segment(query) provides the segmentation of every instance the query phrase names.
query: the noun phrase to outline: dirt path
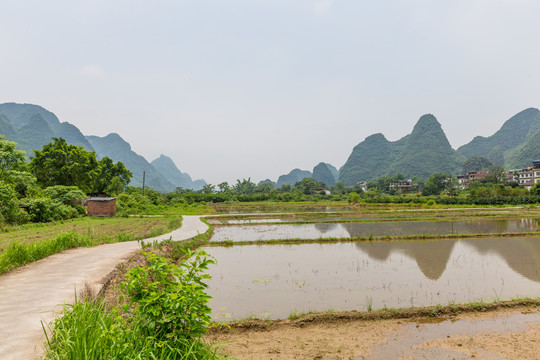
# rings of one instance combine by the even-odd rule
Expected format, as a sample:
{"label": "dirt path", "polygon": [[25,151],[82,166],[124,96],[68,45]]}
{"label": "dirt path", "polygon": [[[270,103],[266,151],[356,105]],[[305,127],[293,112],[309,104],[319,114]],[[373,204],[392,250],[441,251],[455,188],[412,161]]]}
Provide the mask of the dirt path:
{"label": "dirt path", "polygon": [[[141,247],[137,241],[125,242],[105,245],[89,248],[80,248],[66,251],[28,265],[0,277],[0,359],[9,360],[38,359],[44,339],[41,320],[47,323],[53,319],[56,311],[60,310],[62,304],[74,302],[75,289],[79,290],[84,288],[86,283],[90,284],[94,291],[98,290],[101,286],[100,282],[121,262]],[[144,241],[160,241],[165,239],[180,240],[185,240],[207,231],[208,226],[201,221],[199,216],[183,216],[182,227],[170,233],[154,238],[148,239]]]}
{"label": "dirt path", "polygon": [[206,339],[221,343],[225,352],[239,360],[250,359],[254,360],[263,359],[281,360],[296,359],[358,359],[375,360],[398,359],[481,359],[489,360],[514,359],[540,359],[540,313],[538,309],[524,308],[513,308],[484,313],[470,313],[448,318],[434,318],[410,320],[344,321],[332,321],[312,324],[291,322],[283,325],[261,330],[234,329],[228,332],[210,334]]}

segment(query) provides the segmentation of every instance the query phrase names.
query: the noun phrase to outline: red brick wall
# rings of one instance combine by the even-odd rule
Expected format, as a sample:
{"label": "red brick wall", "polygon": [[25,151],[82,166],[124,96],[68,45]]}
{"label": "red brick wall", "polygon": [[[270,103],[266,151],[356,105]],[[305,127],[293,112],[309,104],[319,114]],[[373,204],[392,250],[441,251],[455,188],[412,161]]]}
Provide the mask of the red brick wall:
{"label": "red brick wall", "polygon": [[109,201],[101,201],[87,200],[87,216],[113,216],[116,212],[116,199],[113,199]]}

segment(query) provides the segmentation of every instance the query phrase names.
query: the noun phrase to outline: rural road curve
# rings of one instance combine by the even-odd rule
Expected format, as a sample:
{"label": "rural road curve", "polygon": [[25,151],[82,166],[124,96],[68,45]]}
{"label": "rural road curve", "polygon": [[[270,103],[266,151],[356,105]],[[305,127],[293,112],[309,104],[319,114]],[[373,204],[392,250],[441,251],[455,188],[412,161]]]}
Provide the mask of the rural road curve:
{"label": "rural road curve", "polygon": [[[115,269],[116,265],[140,248],[140,244],[136,241],[108,244],[90,248],[78,248],[59,253],[20,268],[0,277],[0,360],[23,360],[38,359],[40,355],[44,338],[41,321],[47,324],[55,317],[55,311],[61,310],[63,303],[73,303],[75,295],[75,289],[83,289],[85,283],[91,284],[95,287],[100,287],[99,282],[108,274]],[[185,240],[193,237],[208,230],[208,226],[200,220],[200,216],[183,216],[182,227],[170,233],[144,241],[159,241],[171,238],[175,240]]]}

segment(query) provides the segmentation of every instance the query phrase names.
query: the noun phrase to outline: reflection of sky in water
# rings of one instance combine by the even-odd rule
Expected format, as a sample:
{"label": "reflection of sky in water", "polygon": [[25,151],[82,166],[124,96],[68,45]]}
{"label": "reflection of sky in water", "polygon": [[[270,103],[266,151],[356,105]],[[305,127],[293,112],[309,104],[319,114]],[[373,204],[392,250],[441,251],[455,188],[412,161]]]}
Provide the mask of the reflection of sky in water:
{"label": "reflection of sky in water", "polygon": [[282,245],[259,245],[206,248],[218,261],[218,265],[211,267],[210,273],[213,277],[208,293],[215,298],[210,302],[216,319],[239,318],[265,313],[272,318],[285,318],[293,311],[354,310],[366,310],[367,303],[372,302],[373,308],[421,306],[481,300],[489,301],[497,297],[536,296],[540,295],[540,237],[524,238],[504,238],[426,241],[402,241],[320,244]]}
{"label": "reflection of sky in water", "polygon": [[528,219],[511,220],[432,221],[400,222],[354,223],[338,224],[334,223],[302,224],[234,226],[230,227],[216,227],[211,241],[222,241],[226,240],[239,241],[268,240],[296,238],[306,239],[329,238],[365,237],[374,236],[398,236],[427,234],[431,235],[444,234],[464,234],[529,232],[538,230],[538,220]]}

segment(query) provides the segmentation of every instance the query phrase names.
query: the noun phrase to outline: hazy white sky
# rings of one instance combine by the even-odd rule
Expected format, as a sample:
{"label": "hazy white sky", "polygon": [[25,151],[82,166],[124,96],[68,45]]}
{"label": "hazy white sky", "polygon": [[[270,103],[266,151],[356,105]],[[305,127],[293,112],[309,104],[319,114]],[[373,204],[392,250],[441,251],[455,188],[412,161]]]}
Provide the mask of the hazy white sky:
{"label": "hazy white sky", "polygon": [[217,1],[195,0],[87,0],[1,0],[0,5],[0,102],[35,103],[79,127],[84,134],[103,136],[115,131],[132,144],[132,148],[150,161],[163,153],[172,157],[180,169],[214,184],[250,176],[255,181],[276,177],[297,167],[310,170],[321,160],[339,167],[343,165],[354,146],[371,134],[380,132],[393,141],[410,132],[421,114],[434,113],[455,149],[478,135],[490,136],[511,116],[528,107],[540,107],[540,24],[540,2],[536,0],[387,0],[373,1],[351,0],[223,0]]}

